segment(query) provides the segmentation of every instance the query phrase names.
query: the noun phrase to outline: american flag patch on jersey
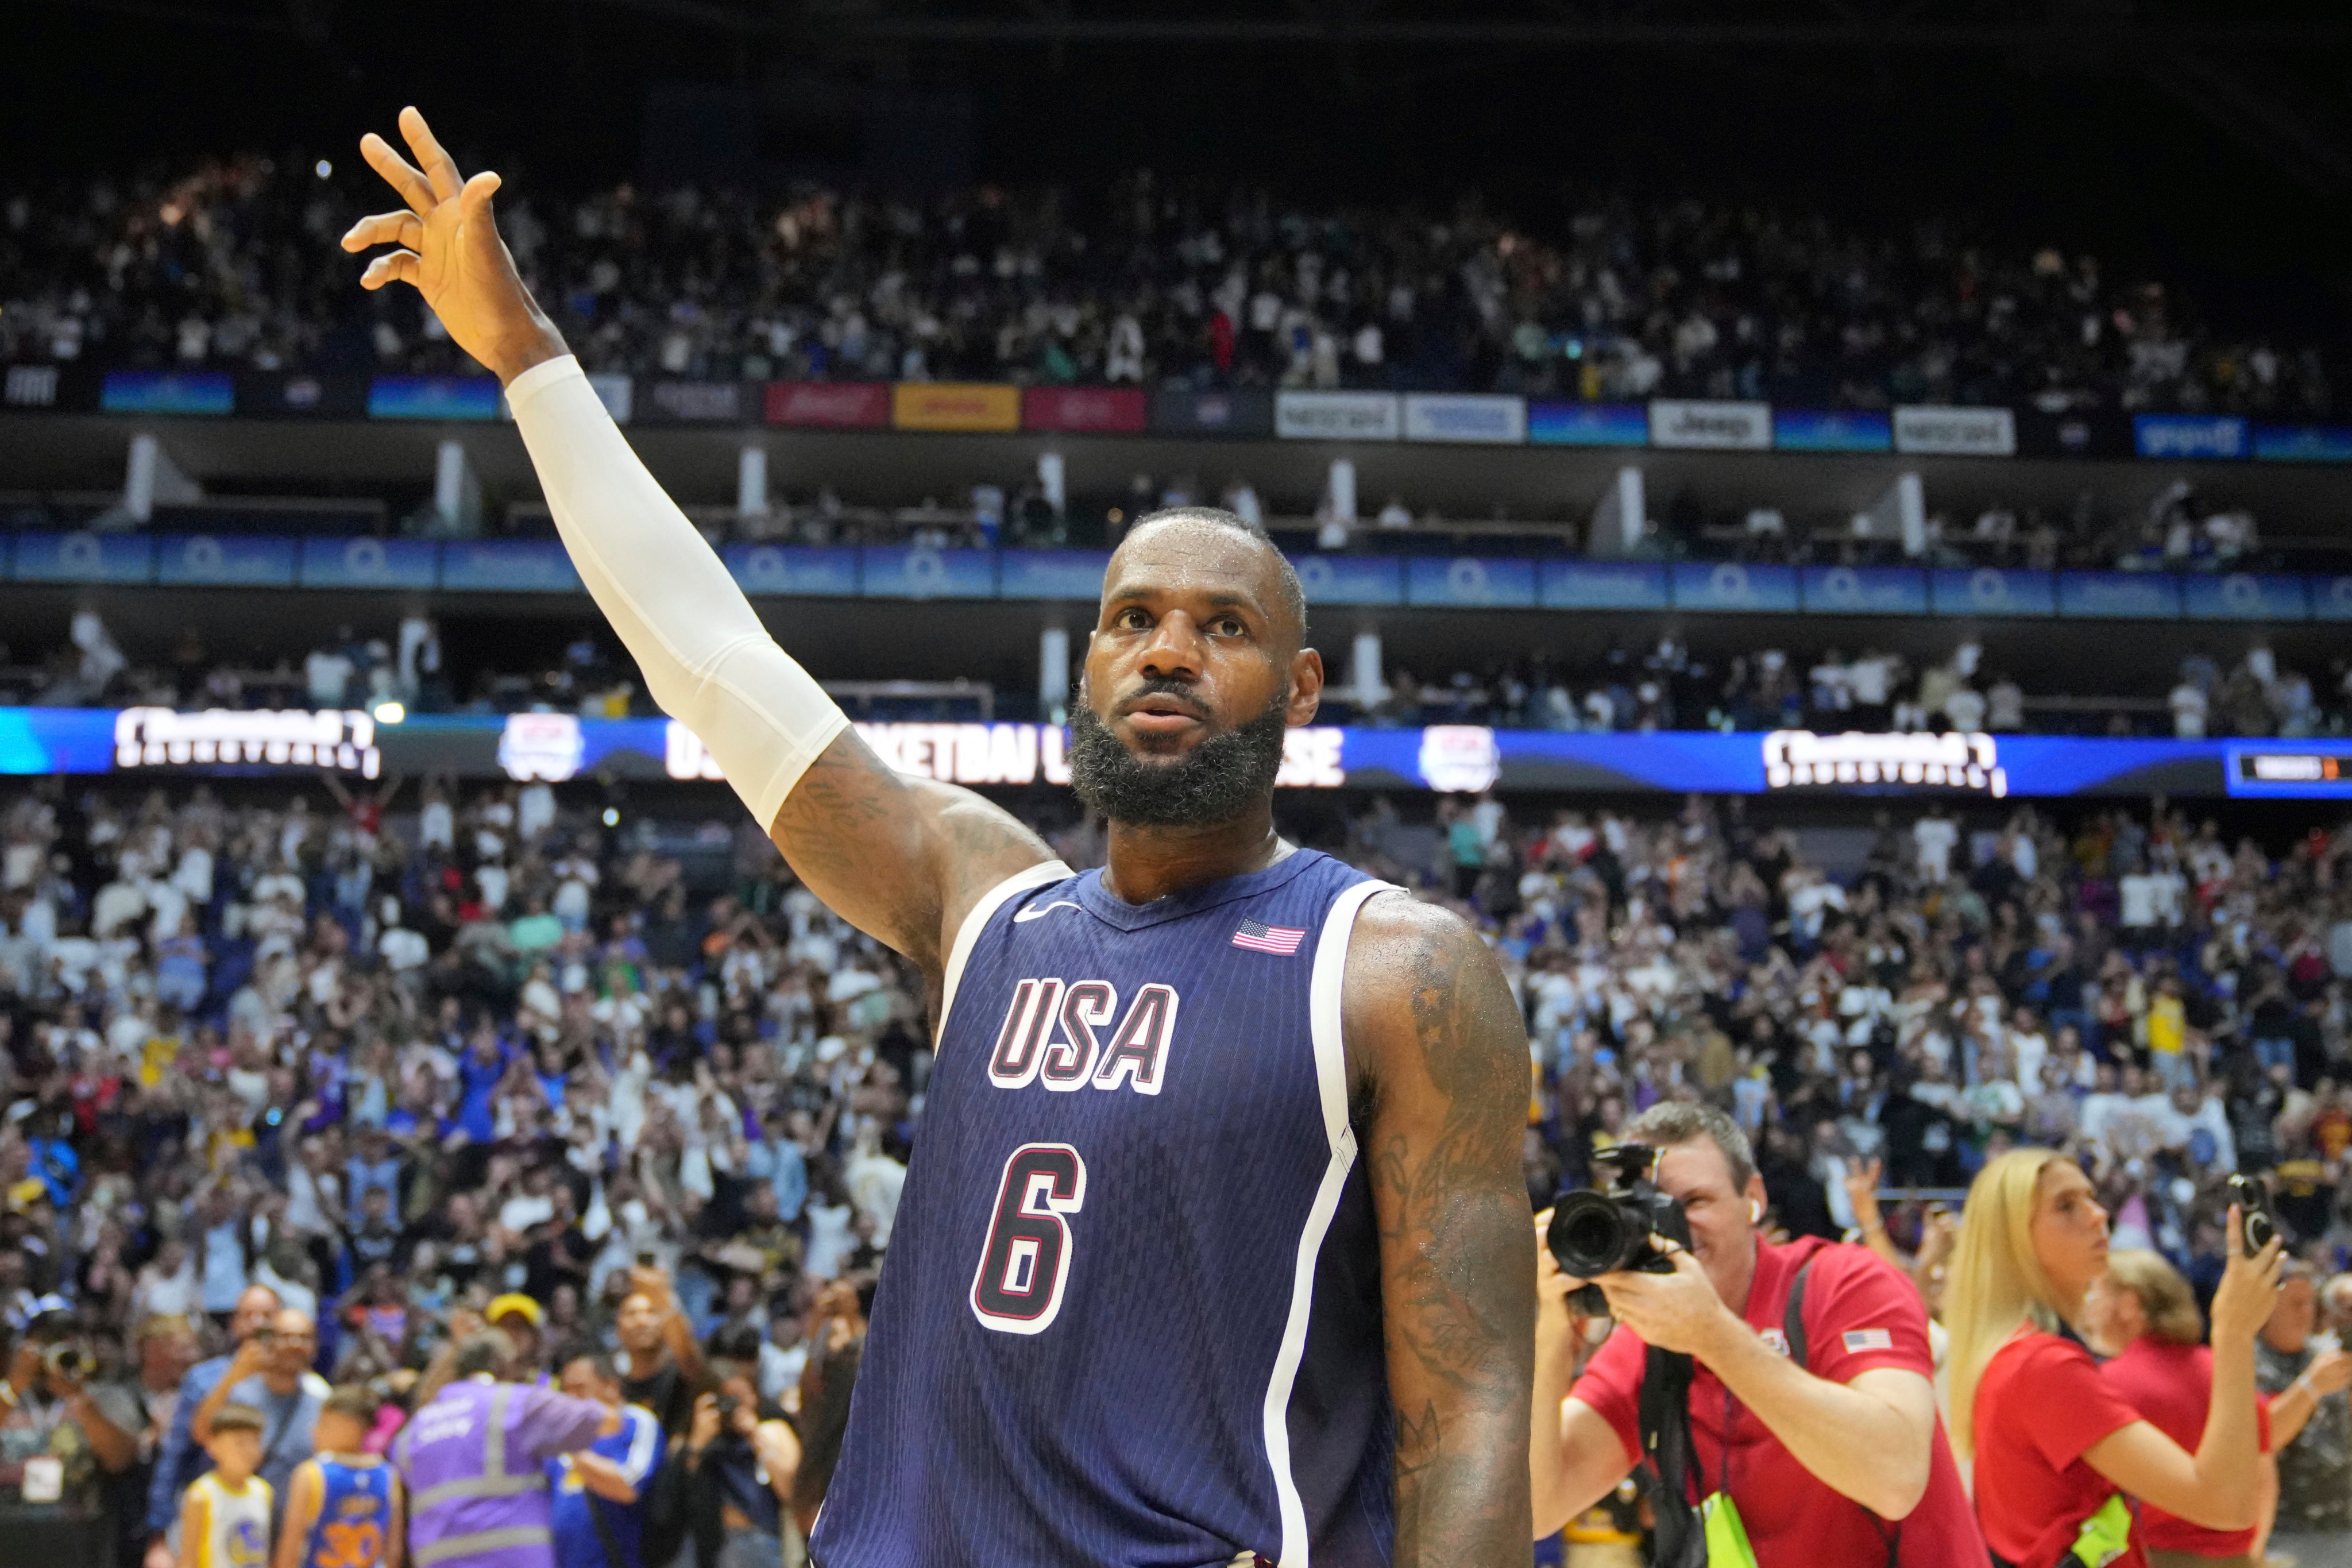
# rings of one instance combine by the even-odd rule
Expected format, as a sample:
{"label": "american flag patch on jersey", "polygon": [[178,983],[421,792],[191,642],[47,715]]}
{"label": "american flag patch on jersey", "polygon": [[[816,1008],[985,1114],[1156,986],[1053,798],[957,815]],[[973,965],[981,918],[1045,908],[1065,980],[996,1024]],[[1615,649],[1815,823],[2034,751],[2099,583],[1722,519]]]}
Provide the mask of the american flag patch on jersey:
{"label": "american flag patch on jersey", "polygon": [[1286,956],[1296,954],[1307,933],[1304,929],[1270,926],[1255,921],[1244,921],[1232,938],[1232,945],[1248,950]]}
{"label": "american flag patch on jersey", "polygon": [[1842,1338],[1844,1348],[1850,1354],[1875,1351],[1892,1351],[1892,1337],[1886,1330],[1874,1328],[1844,1331]]}

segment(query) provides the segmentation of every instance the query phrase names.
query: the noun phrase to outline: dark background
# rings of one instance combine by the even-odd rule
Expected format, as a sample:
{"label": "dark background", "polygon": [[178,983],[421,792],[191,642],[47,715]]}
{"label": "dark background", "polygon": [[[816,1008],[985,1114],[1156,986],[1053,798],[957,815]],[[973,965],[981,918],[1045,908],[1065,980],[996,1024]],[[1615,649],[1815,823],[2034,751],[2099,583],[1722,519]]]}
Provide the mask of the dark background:
{"label": "dark background", "polygon": [[2051,245],[2183,287],[2213,322],[2336,338],[2352,295],[2344,251],[2352,160],[2346,110],[2352,22],[2341,6],[2114,0],[1917,0],[1905,5],[1810,0],[440,0],[363,5],[340,0],[15,0],[0,62],[0,187],[237,150],[334,159],[354,202],[371,198],[352,143],[416,101],[469,166],[494,160],[512,184],[569,189],[628,178],[779,186],[797,175],[914,190],[978,179],[1090,186],[1129,168],[1256,184],[1308,201],[1415,199],[1443,210],[1469,192],[1538,230],[1594,193],[1727,199],[1898,231],[1928,214],[2004,247]]}

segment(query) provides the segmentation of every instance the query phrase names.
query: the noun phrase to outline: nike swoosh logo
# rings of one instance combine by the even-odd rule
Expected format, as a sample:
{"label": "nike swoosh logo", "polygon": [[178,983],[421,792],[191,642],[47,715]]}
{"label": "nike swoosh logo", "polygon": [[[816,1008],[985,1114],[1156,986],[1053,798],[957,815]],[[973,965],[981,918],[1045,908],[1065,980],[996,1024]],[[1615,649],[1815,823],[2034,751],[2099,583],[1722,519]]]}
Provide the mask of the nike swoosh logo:
{"label": "nike swoosh logo", "polygon": [[1044,905],[1024,909],[1016,912],[1013,919],[1015,923],[1019,923],[1037,920],[1057,908],[1079,909],[1080,905],[1071,900],[1055,900]]}

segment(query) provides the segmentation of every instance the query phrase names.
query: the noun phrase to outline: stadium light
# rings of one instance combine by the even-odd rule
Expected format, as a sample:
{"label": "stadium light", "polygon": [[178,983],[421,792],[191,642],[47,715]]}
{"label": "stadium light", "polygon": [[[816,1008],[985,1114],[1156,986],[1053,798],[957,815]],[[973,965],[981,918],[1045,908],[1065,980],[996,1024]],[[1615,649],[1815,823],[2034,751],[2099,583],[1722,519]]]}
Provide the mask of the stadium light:
{"label": "stadium light", "polygon": [[323,181],[331,177],[333,166],[331,161],[322,158],[314,164],[314,173],[319,179]]}
{"label": "stadium light", "polygon": [[400,701],[388,700],[375,705],[371,714],[379,724],[396,725],[404,721],[406,716],[404,705]]}

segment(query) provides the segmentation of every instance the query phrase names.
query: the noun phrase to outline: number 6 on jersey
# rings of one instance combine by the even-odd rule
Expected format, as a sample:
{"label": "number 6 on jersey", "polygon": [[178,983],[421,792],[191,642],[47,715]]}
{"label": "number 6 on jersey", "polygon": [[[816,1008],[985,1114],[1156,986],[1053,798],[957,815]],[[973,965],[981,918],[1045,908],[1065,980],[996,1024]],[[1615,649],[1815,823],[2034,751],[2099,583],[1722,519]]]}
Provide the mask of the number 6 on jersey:
{"label": "number 6 on jersey", "polygon": [[1086,1164],[1074,1147],[1058,1143],[1030,1143],[1017,1148],[1006,1161],[985,1247],[973,1279],[970,1300],[974,1314],[984,1327],[1009,1333],[1035,1334],[1049,1327],[1058,1311],[1070,1263],[1070,1237],[1063,1216],[1077,1213],[1084,1206]]}

